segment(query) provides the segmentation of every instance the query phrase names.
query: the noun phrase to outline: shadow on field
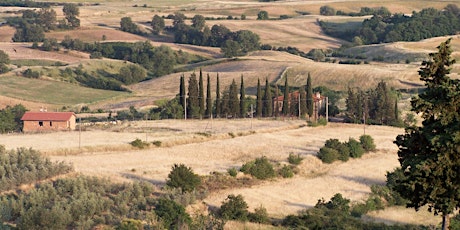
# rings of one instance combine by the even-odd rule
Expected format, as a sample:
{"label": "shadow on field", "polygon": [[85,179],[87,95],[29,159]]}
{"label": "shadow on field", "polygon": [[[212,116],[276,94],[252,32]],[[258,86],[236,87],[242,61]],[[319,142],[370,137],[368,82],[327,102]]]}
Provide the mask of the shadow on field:
{"label": "shadow on field", "polygon": [[156,180],[143,177],[135,174],[129,173],[120,173],[122,177],[132,180],[137,181],[145,181],[153,184],[157,186],[161,186],[162,187],[166,185],[165,181]]}
{"label": "shadow on field", "polygon": [[380,180],[376,179],[368,178],[360,176],[336,176],[338,177],[347,180],[355,182],[366,185],[370,185],[375,184],[384,185],[386,182],[384,180]]}
{"label": "shadow on field", "polygon": [[284,200],[284,204],[288,206],[301,207],[299,208],[307,209],[315,207],[313,206],[304,204],[291,202],[286,200]]}

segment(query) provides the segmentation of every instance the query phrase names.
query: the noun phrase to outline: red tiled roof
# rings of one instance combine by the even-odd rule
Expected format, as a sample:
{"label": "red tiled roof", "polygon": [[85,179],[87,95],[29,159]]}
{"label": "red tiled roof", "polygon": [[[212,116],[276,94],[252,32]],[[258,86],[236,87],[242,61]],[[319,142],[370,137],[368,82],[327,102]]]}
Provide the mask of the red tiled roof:
{"label": "red tiled roof", "polygon": [[72,112],[26,112],[21,119],[22,120],[35,121],[65,121],[69,120],[72,116],[76,115]]}

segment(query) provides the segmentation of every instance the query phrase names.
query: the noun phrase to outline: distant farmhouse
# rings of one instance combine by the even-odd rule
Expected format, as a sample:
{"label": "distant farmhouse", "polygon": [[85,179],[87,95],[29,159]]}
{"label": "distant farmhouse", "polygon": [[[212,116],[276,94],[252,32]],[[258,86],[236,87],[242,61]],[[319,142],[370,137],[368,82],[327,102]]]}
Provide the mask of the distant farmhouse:
{"label": "distant farmhouse", "polygon": [[35,132],[56,131],[60,131],[75,130],[76,124],[76,115],[72,112],[26,112],[21,119],[23,122],[23,132]]}
{"label": "distant farmhouse", "polygon": [[[313,99],[313,114],[312,119],[315,120],[319,119],[319,115],[322,110],[326,109],[327,103],[327,97],[323,96],[319,94],[321,93],[317,92],[313,95],[312,101]],[[279,96],[274,98],[273,99],[273,107],[274,109],[278,108],[278,112],[281,113],[283,108],[284,96]],[[298,90],[294,92],[288,94],[288,101],[290,107],[292,101],[298,102],[300,94]]]}

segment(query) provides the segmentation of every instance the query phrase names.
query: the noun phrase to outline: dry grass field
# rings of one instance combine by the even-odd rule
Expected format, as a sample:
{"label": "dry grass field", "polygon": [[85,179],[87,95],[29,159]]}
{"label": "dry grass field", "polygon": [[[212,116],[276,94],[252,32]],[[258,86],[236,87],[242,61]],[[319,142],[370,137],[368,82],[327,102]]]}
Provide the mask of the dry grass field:
{"label": "dry grass field", "polygon": [[[364,126],[332,123],[325,127],[307,127],[303,120],[216,120],[191,121],[171,120],[126,123],[108,128],[84,131],[38,134],[5,135],[0,139],[0,143],[8,148],[29,147],[40,150],[53,160],[71,162],[79,173],[107,177],[114,181],[137,180],[146,180],[163,187],[173,163],[182,163],[193,168],[195,172],[201,175],[207,175],[213,172],[225,173],[227,169],[241,165],[258,157],[266,156],[269,160],[286,165],[289,153],[300,154],[304,159],[299,167],[299,174],[289,179],[272,179],[247,188],[222,190],[211,194],[203,201],[210,206],[219,206],[228,194],[242,194],[252,210],[262,205],[266,208],[270,216],[278,218],[314,206],[319,198],[329,199],[336,193],[341,193],[354,202],[362,201],[370,192],[370,184],[385,184],[385,174],[398,166],[396,147],[392,142],[398,134],[402,133],[403,129],[378,126],[367,126],[365,132],[374,138],[378,150],[363,157],[343,163],[324,164],[314,156],[327,139],[334,138],[344,141],[351,137],[357,138],[364,133]],[[439,220],[427,214],[400,210],[405,216],[392,214],[395,210],[392,209],[369,214],[369,218],[390,223],[401,222],[428,224],[436,224]],[[162,146],[139,150],[134,149],[127,144],[136,138],[149,141],[161,141]],[[207,137],[199,133],[209,132],[211,136]],[[234,133],[234,138],[228,133]]]}

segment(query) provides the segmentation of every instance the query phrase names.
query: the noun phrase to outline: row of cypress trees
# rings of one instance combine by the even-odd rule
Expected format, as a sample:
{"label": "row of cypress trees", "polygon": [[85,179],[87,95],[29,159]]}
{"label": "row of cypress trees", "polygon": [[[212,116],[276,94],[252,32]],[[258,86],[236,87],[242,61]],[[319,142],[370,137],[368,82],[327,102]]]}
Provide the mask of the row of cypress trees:
{"label": "row of cypress trees", "polygon": [[190,75],[188,82],[187,93],[186,91],[185,76],[181,75],[180,80],[179,99],[179,103],[184,109],[187,118],[204,118],[221,117],[230,118],[259,117],[298,116],[305,117],[306,113],[310,118],[313,114],[313,94],[311,81],[311,77],[309,74],[306,86],[300,88],[299,92],[301,100],[297,97],[292,95],[286,75],[282,105],[276,102],[281,94],[278,85],[271,86],[266,78],[265,83],[265,87],[263,90],[259,79],[258,78],[255,108],[251,108],[251,101],[253,101],[253,97],[247,96],[242,74],[239,89],[235,80],[233,80],[230,86],[221,92],[219,74],[217,74],[216,81],[216,97],[213,101],[211,90],[211,77],[207,73],[207,80],[206,97],[204,94],[203,72],[200,68],[198,80],[195,72]]}

